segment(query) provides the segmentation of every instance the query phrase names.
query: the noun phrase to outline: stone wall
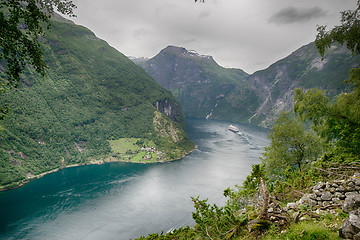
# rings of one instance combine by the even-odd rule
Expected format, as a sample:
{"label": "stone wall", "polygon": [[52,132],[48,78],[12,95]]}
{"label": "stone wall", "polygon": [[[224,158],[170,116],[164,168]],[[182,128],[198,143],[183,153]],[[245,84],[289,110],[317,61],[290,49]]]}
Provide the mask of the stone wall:
{"label": "stone wall", "polygon": [[320,182],[313,187],[310,194],[305,194],[298,202],[299,205],[308,204],[306,205],[313,206],[325,207],[329,206],[338,205],[342,206],[345,200],[348,196],[356,194],[360,194],[360,173],[357,173],[352,177],[346,180],[338,180],[330,182],[325,182],[327,183]]}
{"label": "stone wall", "polygon": [[342,225],[339,230],[339,236],[348,239],[353,239],[360,240],[360,173],[355,173],[354,176],[346,180],[338,180],[324,183],[320,182],[313,187],[310,194],[304,194],[302,198],[295,203],[290,203],[288,207],[294,206],[305,205],[311,206],[314,208],[322,209],[341,208],[345,212],[349,214],[349,218],[346,219]]}

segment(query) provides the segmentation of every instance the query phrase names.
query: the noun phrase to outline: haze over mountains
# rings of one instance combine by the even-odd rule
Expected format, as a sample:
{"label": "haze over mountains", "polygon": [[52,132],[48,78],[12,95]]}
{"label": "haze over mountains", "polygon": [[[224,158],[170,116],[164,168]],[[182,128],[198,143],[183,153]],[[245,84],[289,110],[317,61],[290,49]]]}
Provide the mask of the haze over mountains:
{"label": "haze over mountains", "polygon": [[250,123],[263,126],[270,126],[281,111],[289,111],[292,107],[293,97],[292,90],[299,87],[306,89],[317,87],[326,91],[332,97],[347,89],[344,83],[350,69],[357,65],[360,56],[353,56],[345,47],[338,45],[333,46],[326,54],[323,61],[313,42],[300,48],[285,58],[278,61],[267,68],[256,72],[250,75],[239,69],[229,69],[219,66],[211,56],[201,55],[192,50],[187,50],[181,47],[169,46],[164,49],[154,57],[150,59],[133,60],[155,79],[164,87],[170,90],[179,101],[185,115],[189,117],[206,118]]}

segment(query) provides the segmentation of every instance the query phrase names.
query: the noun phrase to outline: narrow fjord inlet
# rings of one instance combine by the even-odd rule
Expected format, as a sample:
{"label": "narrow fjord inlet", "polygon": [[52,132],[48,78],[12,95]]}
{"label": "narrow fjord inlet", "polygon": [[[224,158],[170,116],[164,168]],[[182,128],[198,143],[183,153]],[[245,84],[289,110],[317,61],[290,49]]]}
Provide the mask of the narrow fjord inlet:
{"label": "narrow fjord inlet", "polygon": [[222,196],[223,190],[237,184],[241,184],[250,171],[252,164],[260,163],[259,156],[268,142],[265,129],[244,125],[237,125],[241,133],[234,133],[228,130],[229,123],[210,120],[203,120],[187,119],[187,125],[188,133],[191,139],[199,148],[181,160],[166,163],[146,164],[122,163],[109,163],[101,165],[90,165],[65,169],[36,180],[18,189],[0,193],[1,218],[0,223],[0,239],[132,239],[153,232],[166,232],[172,229],[194,224],[191,215],[194,210],[190,197],[209,198],[209,202],[216,203],[222,205],[226,199]]}
{"label": "narrow fjord inlet", "polygon": [[167,0],[145,1],[47,0],[2,0],[0,4],[0,240],[243,240],[248,239],[271,240],[325,240],[360,239],[360,0],[278,1],[249,1]]}

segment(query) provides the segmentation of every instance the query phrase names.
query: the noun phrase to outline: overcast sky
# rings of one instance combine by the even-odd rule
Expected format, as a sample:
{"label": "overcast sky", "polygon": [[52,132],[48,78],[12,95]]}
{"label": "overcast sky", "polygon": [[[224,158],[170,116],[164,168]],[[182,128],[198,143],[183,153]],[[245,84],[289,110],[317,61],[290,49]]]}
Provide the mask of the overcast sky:
{"label": "overcast sky", "polygon": [[349,9],[354,10],[356,5],[356,0],[205,0],[205,3],[194,3],[195,0],[72,0],[78,7],[75,11],[77,18],[71,19],[76,23],[87,27],[98,36],[127,56],[142,57],[152,57],[168,45],[182,46],[190,50],[196,50],[199,54],[210,55],[222,66],[240,68],[249,73],[266,68],[271,64],[280,59],[285,57],[302,46],[315,40],[317,25],[326,25],[330,27],[340,24],[340,11]]}

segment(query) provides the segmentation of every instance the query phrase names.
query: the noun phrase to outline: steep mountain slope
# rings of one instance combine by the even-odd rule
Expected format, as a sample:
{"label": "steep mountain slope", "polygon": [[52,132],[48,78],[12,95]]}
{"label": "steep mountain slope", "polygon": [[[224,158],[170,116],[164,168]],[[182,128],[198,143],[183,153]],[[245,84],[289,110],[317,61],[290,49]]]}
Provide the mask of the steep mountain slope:
{"label": "steep mountain slope", "polygon": [[188,50],[184,48],[173,46],[168,46],[155,56],[147,61],[136,62],[142,67],[155,79],[164,87],[171,90],[180,103],[183,111],[186,116],[204,118],[210,113],[218,101],[223,97],[248,74],[239,69],[226,69],[218,65],[211,56],[200,55],[194,51]]}
{"label": "steep mountain slope", "polygon": [[0,140],[0,186],[13,187],[41,173],[74,164],[102,161],[109,157],[115,158],[119,155],[111,149],[109,141],[126,138],[139,138],[138,144],[154,144],[164,159],[172,159],[180,157],[193,148],[184,130],[184,117],[177,102],[169,91],[164,89],[143,70],[102,40],[97,38],[92,32],[85,28],[59,18],[57,22],[53,20],[51,29],[43,40],[44,57],[49,67],[46,78],[42,78],[30,69],[27,71],[19,88],[7,92],[1,96],[0,104],[7,104],[13,112],[1,123]]}
{"label": "steep mountain slope", "polygon": [[[314,42],[302,47],[287,57],[273,64],[268,68],[264,70],[256,72],[244,79],[243,83],[246,87],[239,85],[223,99],[214,113],[214,118],[223,119],[225,114],[226,120],[239,121],[247,121],[254,124],[265,126],[270,126],[281,111],[287,111],[292,108],[293,100],[293,89],[299,87],[306,89],[316,87],[327,91],[328,95],[332,97],[345,90],[344,80],[348,77],[348,73],[351,68],[358,65],[360,58],[352,55],[345,47],[338,45],[334,45],[326,54],[323,61],[318,53]],[[240,96],[253,99],[258,104],[256,109],[250,108],[248,102],[242,100]],[[240,118],[236,113],[241,113],[246,109],[249,114],[244,118]]]}
{"label": "steep mountain slope", "polygon": [[286,111],[292,108],[293,98],[292,89],[302,87],[306,89],[317,87],[326,91],[331,97],[345,90],[344,80],[348,77],[348,71],[359,63],[360,57],[352,55],[346,48],[335,44],[326,54],[323,61],[319,55],[314,42],[302,47],[285,58],[273,64],[268,68],[249,75],[238,69],[227,69],[220,66],[209,56],[202,56],[192,51],[188,51],[184,48],[168,46],[152,59],[138,63],[163,86],[170,90],[180,102],[186,116],[203,118],[205,117],[236,122],[246,122],[263,126],[270,126],[281,111]]}

